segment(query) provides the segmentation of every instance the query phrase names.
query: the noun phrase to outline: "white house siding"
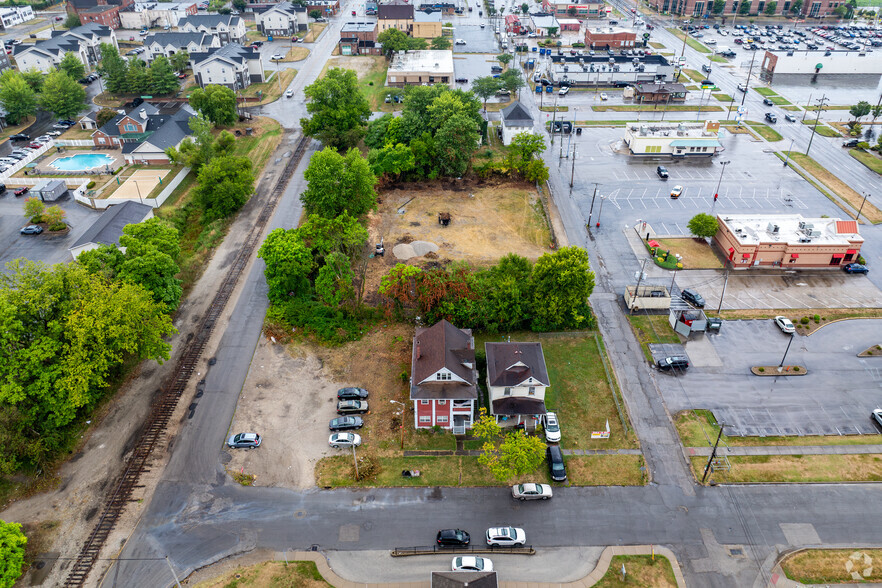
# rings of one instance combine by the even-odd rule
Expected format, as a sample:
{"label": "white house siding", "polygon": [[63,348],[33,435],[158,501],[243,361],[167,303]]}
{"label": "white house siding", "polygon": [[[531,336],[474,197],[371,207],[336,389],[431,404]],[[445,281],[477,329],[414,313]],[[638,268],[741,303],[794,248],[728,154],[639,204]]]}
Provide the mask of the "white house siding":
{"label": "white house siding", "polygon": [[203,62],[202,64],[197,65],[197,73],[201,75],[203,85],[212,84],[216,84],[227,85],[231,87],[237,82],[237,69],[227,62],[219,60],[212,60],[207,63]]}
{"label": "white house siding", "polygon": [[521,133],[525,133],[534,134],[534,129],[530,127],[508,127],[503,124],[502,127],[503,140],[503,144],[507,146],[510,145],[513,139],[517,134]]}
{"label": "white house siding", "polygon": [[31,69],[35,69],[46,74],[55,69],[56,62],[41,53],[31,52],[27,52],[15,56],[16,61],[20,71],[27,71]]}

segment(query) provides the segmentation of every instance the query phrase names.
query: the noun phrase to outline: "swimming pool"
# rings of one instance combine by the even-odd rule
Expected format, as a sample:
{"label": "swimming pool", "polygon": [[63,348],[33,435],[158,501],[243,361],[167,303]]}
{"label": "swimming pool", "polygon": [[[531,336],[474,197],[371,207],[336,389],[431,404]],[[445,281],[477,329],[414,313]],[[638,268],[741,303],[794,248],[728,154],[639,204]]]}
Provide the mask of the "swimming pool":
{"label": "swimming pool", "polygon": [[67,157],[59,158],[48,164],[58,170],[69,171],[83,171],[97,168],[114,163],[114,158],[105,154],[89,153],[84,153]]}

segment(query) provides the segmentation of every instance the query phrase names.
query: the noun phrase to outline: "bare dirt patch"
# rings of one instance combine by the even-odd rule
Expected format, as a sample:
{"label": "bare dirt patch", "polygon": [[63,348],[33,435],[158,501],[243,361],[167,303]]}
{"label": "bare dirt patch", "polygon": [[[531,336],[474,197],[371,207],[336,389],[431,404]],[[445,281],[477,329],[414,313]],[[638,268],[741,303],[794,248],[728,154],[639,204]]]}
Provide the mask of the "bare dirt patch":
{"label": "bare dirt patch", "polygon": [[[479,264],[490,264],[512,251],[533,260],[550,250],[550,234],[542,211],[538,193],[530,184],[507,183],[497,186],[466,186],[461,190],[446,189],[440,185],[383,191],[380,196],[382,201],[377,212],[371,215],[369,229],[377,243],[382,236],[388,248],[397,243],[407,243],[417,240],[427,241],[440,246],[436,254],[440,260],[466,260]],[[452,220],[447,228],[438,223],[438,214],[450,213]],[[413,258],[420,262],[424,258]]]}
{"label": "bare dirt patch", "polygon": [[326,588],[331,586],[321,577],[314,562],[292,562],[288,564],[281,562],[267,562],[248,567],[241,567],[226,573],[214,579],[196,584],[197,588],[256,587],[264,587],[269,586],[283,588]]}

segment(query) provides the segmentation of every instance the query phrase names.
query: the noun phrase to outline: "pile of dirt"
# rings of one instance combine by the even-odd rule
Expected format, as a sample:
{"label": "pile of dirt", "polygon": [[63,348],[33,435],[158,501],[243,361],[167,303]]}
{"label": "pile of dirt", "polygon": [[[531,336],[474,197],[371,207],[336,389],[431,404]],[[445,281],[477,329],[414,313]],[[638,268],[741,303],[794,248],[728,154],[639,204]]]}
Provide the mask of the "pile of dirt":
{"label": "pile of dirt", "polygon": [[413,241],[406,244],[398,244],[393,249],[393,254],[397,259],[406,260],[416,257],[421,257],[430,253],[434,254],[439,249],[436,244],[425,241]]}

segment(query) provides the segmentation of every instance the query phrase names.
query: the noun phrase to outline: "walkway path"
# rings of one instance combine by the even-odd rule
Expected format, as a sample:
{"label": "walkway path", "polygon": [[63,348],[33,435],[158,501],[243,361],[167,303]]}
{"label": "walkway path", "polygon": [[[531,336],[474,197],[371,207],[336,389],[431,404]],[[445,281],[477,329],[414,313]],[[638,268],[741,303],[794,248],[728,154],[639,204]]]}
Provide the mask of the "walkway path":
{"label": "walkway path", "polygon": [[[847,455],[870,454],[882,454],[882,443],[873,445],[848,445],[800,446],[770,446],[724,447],[718,448],[718,454],[730,456],[792,455]],[[712,451],[712,447],[689,447],[684,450],[691,456],[709,456]]]}

